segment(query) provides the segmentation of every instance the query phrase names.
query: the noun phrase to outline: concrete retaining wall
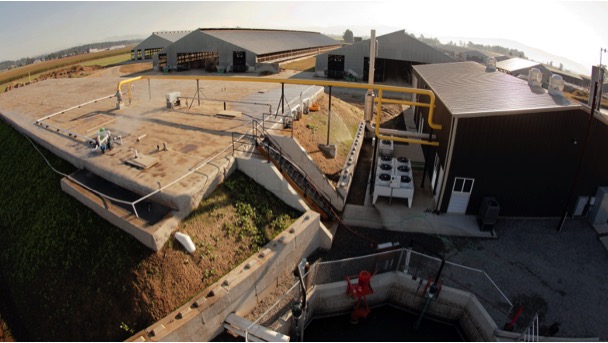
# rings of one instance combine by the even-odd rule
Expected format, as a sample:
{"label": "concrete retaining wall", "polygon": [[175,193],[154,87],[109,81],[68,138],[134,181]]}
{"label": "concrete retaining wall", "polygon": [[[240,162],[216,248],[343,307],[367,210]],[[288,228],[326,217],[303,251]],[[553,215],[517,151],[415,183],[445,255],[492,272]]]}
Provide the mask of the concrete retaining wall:
{"label": "concrete retaining wall", "polygon": [[[471,341],[497,341],[493,333],[498,327],[473,294],[448,287],[443,287],[438,298],[430,303],[427,309],[426,316],[459,324],[467,339]],[[368,305],[377,306],[389,303],[404,308],[412,309],[416,311],[423,307],[425,300],[422,288],[416,293],[418,286],[418,281],[412,280],[411,275],[400,272],[391,272],[374,276],[372,280],[373,294],[367,297]],[[351,312],[357,300],[346,295],[346,281],[334,283],[316,286],[309,294],[309,311],[307,315],[307,319],[324,316],[341,314]]]}
{"label": "concrete retaining wall", "polygon": [[208,341],[223,331],[223,323],[228,314],[234,312],[238,315],[243,315],[250,312],[257,305],[259,300],[276,288],[280,276],[292,272],[298,262],[304,257],[308,256],[319,247],[328,239],[328,234],[321,226],[319,214],[313,211],[306,211],[294,224],[272,241],[265,246],[261,252],[249,258],[231,272],[173,312],[153,325],[131,337],[128,341]]}
{"label": "concrete retaining wall", "polygon": [[300,211],[305,212],[310,209],[297,193],[289,184],[274,165],[266,160],[253,157],[248,157],[242,156],[240,157],[236,157],[236,164],[238,169],[254,180],[259,184],[279,198],[288,205]]}
{"label": "concrete retaining wall", "polygon": [[352,144],[344,166],[343,166],[337,186],[337,190],[345,200],[347,198],[350,187],[352,183],[354,173],[357,164],[364,138],[365,134],[365,123],[361,122],[359,125]]}
{"label": "concrete retaining wall", "polygon": [[95,212],[97,214],[125,232],[134,237],[143,244],[154,251],[159,251],[170,236],[172,231],[179,225],[180,219],[175,215],[177,211],[170,211],[165,218],[152,226],[145,225],[142,220],[138,219],[131,213],[117,206],[112,205],[109,201],[105,200],[77,184],[64,177],[61,181],[61,189]]}

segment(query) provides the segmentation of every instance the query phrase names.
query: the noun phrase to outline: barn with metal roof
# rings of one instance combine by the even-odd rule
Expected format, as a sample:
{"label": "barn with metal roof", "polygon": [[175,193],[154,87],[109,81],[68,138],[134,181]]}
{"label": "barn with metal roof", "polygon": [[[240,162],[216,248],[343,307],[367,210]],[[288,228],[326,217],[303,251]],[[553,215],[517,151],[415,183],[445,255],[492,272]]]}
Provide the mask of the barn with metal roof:
{"label": "barn with metal roof", "polygon": [[163,32],[153,32],[152,35],[147,38],[136,46],[131,51],[131,60],[152,59],[154,55],[174,42],[180,39],[192,31],[165,31]]}
{"label": "barn with metal roof", "polygon": [[[453,58],[407,34],[404,29],[395,32],[377,37],[378,45],[378,51],[375,62],[374,78],[376,82],[389,81],[395,81],[411,83],[412,65],[453,62]],[[370,40],[369,39],[317,56],[315,69],[318,76],[340,79],[346,74],[350,74],[356,78],[367,80],[369,69]]]}
{"label": "barn with metal roof", "polygon": [[154,59],[155,69],[205,69],[209,71],[223,70],[238,72],[243,72],[254,69],[261,63],[278,63],[302,57],[314,55],[340,47],[341,43],[331,38],[316,32],[258,29],[225,29],[204,28],[195,30],[169,46],[159,53]]}
{"label": "barn with metal roof", "polygon": [[[602,137],[607,131],[606,119],[597,114],[591,118],[589,108],[579,103],[572,102],[560,95],[550,94],[544,89],[507,74],[498,72],[474,62],[451,63],[413,66],[419,88],[432,90],[437,95],[433,121],[442,124],[442,129],[434,132],[439,142],[439,147],[425,147],[426,167],[435,199],[435,211],[442,213],[480,214],[492,199],[498,206],[501,216],[534,217],[559,217],[567,206],[575,215],[585,207],[580,204],[586,201],[599,187],[608,185],[608,162],[591,160],[587,157],[601,155],[598,149],[608,146],[608,137]],[[415,108],[415,119],[420,131],[430,133],[431,129],[423,126],[428,116],[428,108]],[[588,139],[596,142],[584,152],[585,143]],[[569,195],[574,183],[577,190],[576,196]],[[590,177],[577,178],[579,173]]]}
{"label": "barn with metal roof", "polygon": [[522,76],[526,79],[532,67],[540,70],[543,76],[542,81],[543,87],[547,87],[550,77],[554,74],[559,75],[563,78],[564,82],[580,87],[583,87],[583,78],[579,75],[572,74],[551,66],[534,61],[521,58],[511,58],[496,63],[496,68],[501,71],[514,76]]}

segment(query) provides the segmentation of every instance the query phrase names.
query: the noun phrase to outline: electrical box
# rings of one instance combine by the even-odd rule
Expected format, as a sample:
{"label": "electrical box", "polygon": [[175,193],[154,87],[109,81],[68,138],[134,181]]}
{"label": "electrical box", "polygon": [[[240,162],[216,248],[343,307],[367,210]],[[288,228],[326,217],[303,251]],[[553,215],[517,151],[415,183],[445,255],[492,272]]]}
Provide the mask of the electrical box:
{"label": "electrical box", "polygon": [[482,202],[479,213],[477,217],[477,220],[481,231],[491,231],[496,223],[500,211],[500,207],[496,199],[492,197],[483,197]]}
{"label": "electrical box", "polygon": [[181,95],[181,93],[179,92],[171,92],[166,94],[166,102],[167,108],[171,109],[172,108],[179,105],[179,98]]}

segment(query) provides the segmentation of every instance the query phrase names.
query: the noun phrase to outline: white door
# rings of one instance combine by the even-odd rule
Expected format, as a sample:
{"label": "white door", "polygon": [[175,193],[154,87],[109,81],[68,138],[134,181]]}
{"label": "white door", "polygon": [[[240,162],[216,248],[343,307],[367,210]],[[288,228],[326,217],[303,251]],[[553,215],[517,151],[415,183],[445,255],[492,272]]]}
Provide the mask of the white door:
{"label": "white door", "polygon": [[474,183],[474,179],[457,177],[455,179],[451,196],[447,211],[449,213],[465,214],[468,206],[470,195],[472,191]]}

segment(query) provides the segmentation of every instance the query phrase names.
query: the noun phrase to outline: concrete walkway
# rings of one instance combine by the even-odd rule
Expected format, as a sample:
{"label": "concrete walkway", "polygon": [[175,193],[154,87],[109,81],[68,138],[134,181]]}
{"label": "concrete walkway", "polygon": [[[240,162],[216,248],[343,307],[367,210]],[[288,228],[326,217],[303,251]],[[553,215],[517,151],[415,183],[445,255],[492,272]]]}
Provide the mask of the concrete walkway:
{"label": "concrete walkway", "polygon": [[479,227],[474,216],[457,215],[447,214],[438,215],[430,213],[420,213],[416,214],[409,212],[406,204],[390,205],[386,201],[378,200],[375,207],[362,206],[347,204],[343,213],[344,223],[350,226],[363,227],[373,229],[385,229],[393,231],[433,234],[451,236],[458,236],[488,238],[496,238],[491,231],[480,231]]}

